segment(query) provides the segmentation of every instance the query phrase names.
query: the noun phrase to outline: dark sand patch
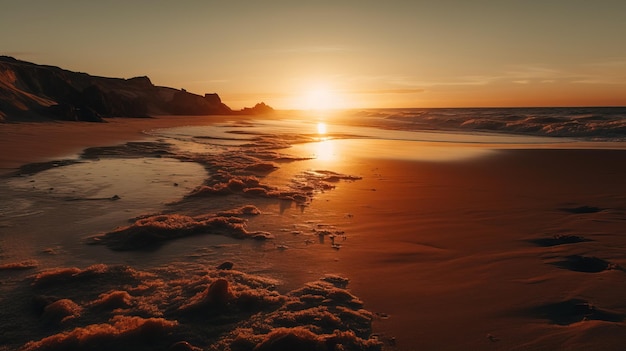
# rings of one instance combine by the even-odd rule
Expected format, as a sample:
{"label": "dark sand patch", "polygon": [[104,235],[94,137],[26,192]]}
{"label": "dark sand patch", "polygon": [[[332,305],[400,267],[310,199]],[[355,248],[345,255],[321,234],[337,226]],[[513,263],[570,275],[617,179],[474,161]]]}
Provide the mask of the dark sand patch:
{"label": "dark sand patch", "polygon": [[592,257],[577,255],[571,255],[566,257],[561,261],[552,264],[560,268],[579,272],[592,273],[598,273],[606,270],[615,269],[619,269],[618,266],[610,262],[596,257]]}
{"label": "dark sand patch", "polygon": [[589,242],[593,240],[581,236],[573,235],[562,235],[555,235],[549,238],[542,238],[532,239],[528,241],[538,246],[547,247],[569,244],[585,242]]}
{"label": "dark sand patch", "polygon": [[78,160],[55,160],[46,162],[32,163],[23,165],[16,171],[7,175],[10,177],[14,176],[33,175],[53,168],[67,166],[81,162]]}
{"label": "dark sand patch", "polygon": [[559,210],[573,214],[583,214],[596,213],[605,210],[605,209],[597,207],[591,206],[580,206],[578,207],[573,207],[559,208]]}
{"label": "dark sand patch", "polygon": [[546,319],[552,323],[564,326],[583,321],[592,320],[597,320],[611,322],[622,322],[626,316],[623,314],[598,308],[586,300],[580,299],[570,299],[570,300],[542,305],[531,309],[530,313],[537,318]]}

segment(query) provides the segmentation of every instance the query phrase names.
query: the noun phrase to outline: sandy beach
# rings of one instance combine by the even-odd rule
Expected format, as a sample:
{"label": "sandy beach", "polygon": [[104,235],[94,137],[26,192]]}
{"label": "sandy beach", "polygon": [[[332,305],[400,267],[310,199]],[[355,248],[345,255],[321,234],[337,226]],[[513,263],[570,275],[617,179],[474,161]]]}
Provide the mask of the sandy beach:
{"label": "sandy beach", "polygon": [[[162,116],[157,118],[109,118],[106,123],[78,122],[65,122],[61,121],[51,122],[13,123],[3,124],[0,130],[0,150],[7,150],[0,155],[0,172],[9,171],[24,164],[36,162],[42,162],[79,154],[85,147],[115,145],[129,141],[143,140],[147,138],[143,132],[150,129],[170,127],[184,125],[202,125],[231,119],[231,116]],[[245,115],[238,118],[245,119]]]}
{"label": "sandy beach", "polygon": [[626,288],[623,269],[609,269],[604,261],[596,267],[581,257],[596,257],[622,268],[625,264],[623,229],[625,215],[624,151],[590,150],[505,150],[479,160],[446,163],[377,161],[363,165],[363,180],[328,195],[333,208],[354,215],[349,226],[351,249],[343,251],[339,268],[352,278],[352,290],[373,309],[390,315],[375,324],[375,329],[396,336],[398,350],[432,350],[487,349],[510,350],[580,350],[589,349],[618,350],[624,339],[624,310],[620,292]]}
{"label": "sandy beach", "polygon": [[[463,146],[479,151],[458,159],[425,158],[421,160],[383,157],[366,153],[355,154],[343,143],[332,144],[332,156],[283,165],[266,175],[267,181],[285,182],[292,169],[326,170],[359,177],[352,181],[340,180],[333,190],[318,193],[305,211],[315,220],[339,228],[346,233],[336,250],[284,251],[282,258],[272,262],[270,267],[292,287],[330,273],[350,279],[349,288],[373,314],[373,331],[389,350],[620,350],[626,340],[625,272],[626,262],[624,227],[626,216],[626,150],[585,148],[565,145],[546,145],[532,148],[486,145]],[[25,164],[66,158],[88,147],[115,145],[129,141],[155,140],[141,131],[183,125],[199,125],[227,121],[233,117],[164,117],[151,119],[113,119],[104,124],[74,123],[29,123],[0,125],[0,149],[11,151],[0,154],[0,171],[8,173]],[[250,219],[250,225],[263,229],[263,223],[296,218],[297,210],[277,212],[267,218]],[[434,152],[453,153],[451,145],[415,143],[415,147]],[[2,235],[16,235],[6,226]],[[185,207],[192,214],[195,201]],[[292,266],[299,261],[306,269]]]}
{"label": "sandy beach", "polygon": [[622,351],[626,350],[626,48],[619,44],[626,30],[626,1],[346,1],[154,1],[150,2],[4,1],[0,14],[0,351]]}

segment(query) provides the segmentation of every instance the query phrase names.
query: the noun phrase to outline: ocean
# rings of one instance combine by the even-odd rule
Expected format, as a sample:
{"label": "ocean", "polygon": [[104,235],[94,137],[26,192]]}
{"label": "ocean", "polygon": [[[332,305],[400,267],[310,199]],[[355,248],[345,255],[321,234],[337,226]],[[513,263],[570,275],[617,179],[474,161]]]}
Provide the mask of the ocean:
{"label": "ocean", "polygon": [[626,137],[626,107],[590,107],[562,108],[444,108],[384,109],[364,110],[352,112],[352,116],[358,119],[363,119],[365,124],[374,124],[386,128],[416,131],[451,131],[469,133],[483,132],[552,137],[562,137],[596,141],[624,141]]}

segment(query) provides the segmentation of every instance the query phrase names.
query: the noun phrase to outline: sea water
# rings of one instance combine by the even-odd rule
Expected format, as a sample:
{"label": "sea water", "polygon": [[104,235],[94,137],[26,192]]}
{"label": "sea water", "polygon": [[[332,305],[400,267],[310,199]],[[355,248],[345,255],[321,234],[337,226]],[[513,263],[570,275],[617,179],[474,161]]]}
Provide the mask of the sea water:
{"label": "sea water", "polygon": [[412,130],[454,131],[473,134],[479,132],[533,136],[562,137],[601,141],[626,141],[626,107],[577,107],[575,108],[437,108],[427,109],[423,108],[405,109],[378,109],[354,111],[351,115],[357,119],[362,119],[365,123],[398,130]]}

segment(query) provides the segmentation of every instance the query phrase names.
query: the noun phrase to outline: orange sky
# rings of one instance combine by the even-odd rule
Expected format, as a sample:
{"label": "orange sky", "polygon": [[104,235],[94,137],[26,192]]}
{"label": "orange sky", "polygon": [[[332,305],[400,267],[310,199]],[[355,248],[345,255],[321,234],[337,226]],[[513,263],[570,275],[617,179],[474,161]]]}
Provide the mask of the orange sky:
{"label": "orange sky", "polygon": [[230,107],[239,108],[263,101],[278,109],[385,107],[551,106],[626,105],[626,20],[626,0],[479,1],[450,0],[430,1],[375,1],[371,0],[319,1],[150,1],[146,0],[93,2],[74,0],[45,1],[23,0],[4,3],[0,15],[0,53],[36,63],[53,65],[97,75],[127,78],[142,75],[150,76],[154,84],[182,88],[195,93],[217,92]]}

